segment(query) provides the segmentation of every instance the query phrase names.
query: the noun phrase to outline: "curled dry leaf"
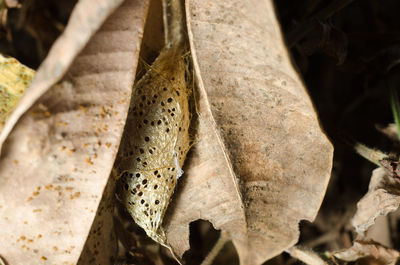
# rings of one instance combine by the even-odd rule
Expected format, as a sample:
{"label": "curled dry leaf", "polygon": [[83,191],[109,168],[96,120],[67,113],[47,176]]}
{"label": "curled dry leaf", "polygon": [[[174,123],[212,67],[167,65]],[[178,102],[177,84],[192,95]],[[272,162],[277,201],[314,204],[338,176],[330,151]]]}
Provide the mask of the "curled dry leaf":
{"label": "curled dry leaf", "polygon": [[313,107],[299,77],[292,66],[280,32],[271,1],[203,1],[189,0],[186,4],[188,31],[196,76],[199,88],[199,124],[197,130],[198,143],[194,147],[191,161],[185,166],[186,174],[178,185],[178,190],[165,221],[168,242],[180,256],[188,247],[188,223],[198,219],[207,219],[218,229],[222,229],[230,234],[240,256],[241,264],[260,264],[294,244],[298,237],[298,222],[303,219],[313,220],[322,201],[330,174],[332,158],[332,146],[321,131]]}
{"label": "curled dry leaf", "polygon": [[81,0],[76,5],[70,17],[67,27],[63,33],[54,44],[46,58],[39,68],[31,85],[22,98],[15,109],[9,117],[3,129],[0,133],[0,152],[5,140],[20,117],[52,86],[61,79],[69,68],[74,59],[85,46],[89,40],[99,28],[110,14],[121,4],[123,0]]}
{"label": "curled dry leaf", "polygon": [[387,174],[384,168],[378,168],[373,171],[368,192],[357,204],[357,210],[352,220],[352,224],[358,234],[362,235],[375,223],[375,219],[380,216],[385,216],[389,213],[397,210],[400,204],[400,190],[399,183],[388,175]]}
{"label": "curled dry leaf", "polygon": [[[10,264],[41,264],[46,261],[50,264],[76,264],[79,258],[90,229],[117,152],[128,109],[136,64],[138,60],[138,49],[146,16],[147,2],[136,0],[128,0],[114,13],[94,36],[74,62],[62,83],[49,90],[17,124],[4,146],[4,151],[0,161],[0,228],[0,254]],[[73,20],[91,20],[92,13],[87,11],[101,6],[98,1],[91,7],[87,7],[77,15],[71,17],[70,26],[81,23]],[[48,82],[43,75],[42,85],[53,83],[54,79],[50,70]],[[57,64],[58,60],[51,62],[55,53],[51,51],[46,65]],[[85,29],[80,26],[79,31]],[[75,49],[70,52],[75,53]]]}
{"label": "curled dry leaf", "polygon": [[400,255],[398,251],[385,247],[376,242],[370,241],[355,241],[352,247],[339,251],[332,253],[335,257],[341,260],[349,262],[358,260],[365,257],[371,257],[379,263],[373,263],[375,264],[390,265],[394,265],[398,259]]}

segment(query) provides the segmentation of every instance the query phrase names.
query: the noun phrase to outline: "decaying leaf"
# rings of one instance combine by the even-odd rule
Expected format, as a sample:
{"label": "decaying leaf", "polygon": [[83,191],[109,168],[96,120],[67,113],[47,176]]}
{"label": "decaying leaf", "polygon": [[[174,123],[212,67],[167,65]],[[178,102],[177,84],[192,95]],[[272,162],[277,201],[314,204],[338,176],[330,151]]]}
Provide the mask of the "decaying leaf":
{"label": "decaying leaf", "polygon": [[117,241],[114,226],[114,201],[115,183],[113,178],[109,178],[108,182],[106,186],[94,220],[84,247],[79,258],[78,265],[95,264],[112,264],[116,261],[117,245]]}
{"label": "decaying leaf", "polygon": [[[138,50],[147,10],[147,2],[143,1],[128,0],[114,13],[94,36],[74,62],[63,81],[49,90],[17,124],[4,146],[0,165],[0,255],[10,264],[76,264],[83,248],[112,168],[121,137],[128,109],[135,69],[138,59]],[[97,1],[93,7],[87,7],[71,18],[70,25],[75,25],[83,20],[91,20],[92,13],[87,11],[105,8]],[[54,72],[43,70],[40,85],[45,87],[55,81]],[[52,61],[57,52],[50,52],[46,66],[57,64],[58,60]],[[76,39],[81,35],[69,36],[80,43],[85,41]],[[53,71],[57,71],[65,66],[60,66]],[[72,54],[62,56],[72,58]],[[85,29],[79,24],[79,30]]]}
{"label": "decaying leaf", "polygon": [[47,57],[41,65],[30,87],[23,96],[15,109],[8,119],[3,129],[0,133],[0,151],[8,135],[20,117],[48,90],[57,82],[61,79],[69,68],[74,59],[85,46],[89,40],[99,28],[110,14],[121,4],[123,0],[83,0],[78,2],[71,15],[68,25],[63,33],[57,40],[52,47]]}
{"label": "decaying leaf", "polygon": [[0,132],[4,125],[6,120],[17,104],[22,96],[25,90],[30,84],[35,73],[35,71],[26,66],[23,65],[14,58],[7,58],[0,54]]}
{"label": "decaying leaf", "polygon": [[179,255],[188,249],[188,223],[198,219],[207,219],[218,229],[222,229],[230,234],[239,254],[242,264],[260,264],[294,244],[298,236],[298,222],[302,219],[313,220],[322,200],[330,174],[332,155],[332,146],[321,131],[311,103],[298,75],[293,68],[283,43],[271,1],[187,1],[186,6],[189,37],[199,91],[199,125],[197,129],[198,142],[193,149],[193,156],[185,170],[186,174],[178,186],[178,192],[165,224],[168,241]]}
{"label": "decaying leaf", "polygon": [[338,259],[349,262],[358,260],[362,258],[369,257],[373,258],[377,262],[373,264],[390,265],[394,265],[400,256],[400,254],[398,251],[388,248],[370,240],[364,241],[354,241],[353,246],[347,249],[335,252],[332,254]]}
{"label": "decaying leaf", "polygon": [[379,216],[385,215],[398,209],[400,202],[399,183],[388,175],[384,168],[376,168],[373,172],[370,182],[368,193],[357,203],[357,211],[352,220],[352,224],[358,234],[362,235],[375,223],[375,219]]}

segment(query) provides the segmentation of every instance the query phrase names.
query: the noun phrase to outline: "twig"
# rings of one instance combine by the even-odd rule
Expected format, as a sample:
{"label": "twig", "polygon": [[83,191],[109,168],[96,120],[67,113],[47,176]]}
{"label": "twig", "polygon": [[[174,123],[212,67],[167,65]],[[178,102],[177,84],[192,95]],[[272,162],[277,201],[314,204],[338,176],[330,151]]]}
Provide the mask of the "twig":
{"label": "twig", "polygon": [[357,142],[356,144],[355,142],[354,148],[358,154],[359,154],[366,159],[375,164],[379,166],[381,166],[380,161],[386,159],[390,158],[389,157],[388,155],[379,150],[372,149],[362,144]]}
{"label": "twig", "polygon": [[221,250],[225,244],[225,243],[229,241],[230,239],[229,233],[224,231],[221,231],[220,237],[206,257],[201,264],[202,265],[211,265],[213,261],[218,254]]}
{"label": "twig", "polygon": [[295,246],[294,246],[285,251],[293,257],[301,261],[306,264],[311,265],[329,265],[325,261],[314,252],[312,250],[304,249],[303,247]]}

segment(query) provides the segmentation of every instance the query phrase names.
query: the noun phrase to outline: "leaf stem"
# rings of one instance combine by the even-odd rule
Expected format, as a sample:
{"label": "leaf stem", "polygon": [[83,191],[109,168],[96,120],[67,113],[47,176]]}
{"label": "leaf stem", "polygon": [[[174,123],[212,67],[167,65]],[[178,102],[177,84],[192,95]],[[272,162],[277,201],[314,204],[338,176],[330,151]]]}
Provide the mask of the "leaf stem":
{"label": "leaf stem", "polygon": [[228,232],[222,230],[219,238],[212,249],[211,250],[203,261],[200,265],[211,265],[213,261],[218,254],[221,250],[227,241],[228,242],[230,239],[230,237]]}

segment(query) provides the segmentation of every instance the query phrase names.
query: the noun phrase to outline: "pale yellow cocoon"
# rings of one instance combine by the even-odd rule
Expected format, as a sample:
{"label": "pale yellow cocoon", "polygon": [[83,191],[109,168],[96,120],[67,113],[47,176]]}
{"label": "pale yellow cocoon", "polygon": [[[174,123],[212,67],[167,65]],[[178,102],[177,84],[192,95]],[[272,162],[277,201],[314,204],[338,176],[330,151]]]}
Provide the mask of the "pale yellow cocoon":
{"label": "pale yellow cocoon", "polygon": [[163,218],[179,177],[182,173],[183,164],[190,145],[188,132],[190,120],[188,97],[190,93],[185,78],[185,61],[183,56],[184,50],[177,45],[170,48],[164,48],[149,70],[134,86],[131,104],[118,158],[117,170],[120,177],[118,188],[118,195],[121,200],[136,223],[143,228],[150,237],[160,243],[165,244],[165,236],[161,226]]}

